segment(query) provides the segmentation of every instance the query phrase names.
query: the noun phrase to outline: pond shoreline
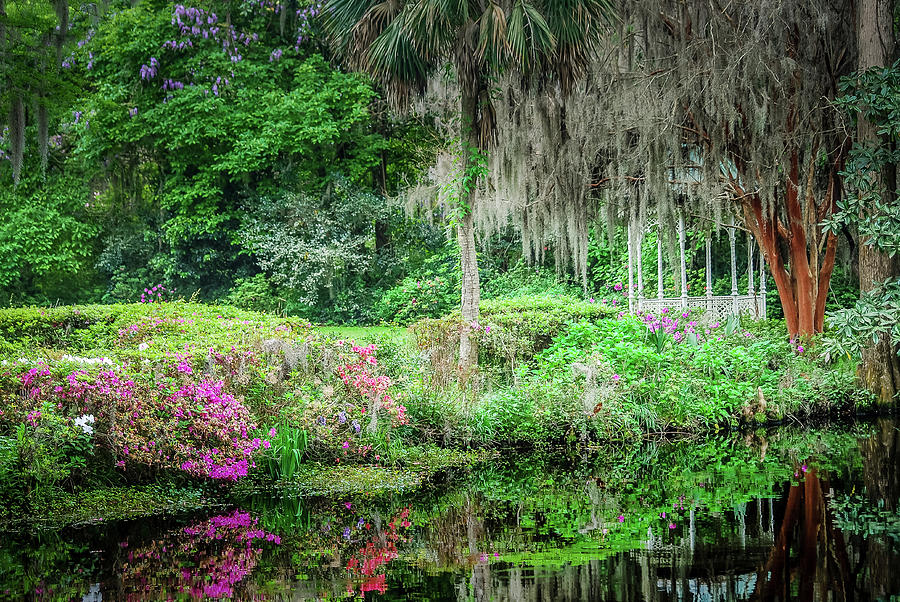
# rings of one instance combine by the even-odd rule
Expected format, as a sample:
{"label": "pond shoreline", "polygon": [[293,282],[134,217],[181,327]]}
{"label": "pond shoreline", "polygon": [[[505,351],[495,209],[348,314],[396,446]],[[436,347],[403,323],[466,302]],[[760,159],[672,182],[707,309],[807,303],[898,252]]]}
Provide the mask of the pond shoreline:
{"label": "pond shoreline", "polygon": [[[228,487],[200,483],[177,486],[164,482],[83,490],[75,493],[60,492],[44,505],[30,507],[27,515],[18,514],[15,518],[0,514],[0,532],[12,533],[49,531],[144,518],[186,515],[234,506],[240,500],[259,495],[275,498],[317,499],[322,498],[341,500],[365,499],[374,500],[413,493],[458,480],[483,464],[501,460],[508,462],[516,458],[527,458],[536,453],[573,462],[585,462],[613,449],[621,450],[624,446],[615,442],[592,442],[586,445],[572,445],[544,441],[472,450],[440,457],[439,461],[411,466],[391,466],[367,464],[329,465],[318,463],[305,463],[293,480],[274,482],[254,479]],[[896,417],[896,411],[881,411],[840,418],[828,417],[808,421],[804,424],[788,423],[733,428],[707,433],[647,433],[637,444],[677,444],[683,442],[699,443],[743,436],[744,443],[757,445],[768,438],[800,434],[821,429],[844,430],[872,425],[876,420]]]}

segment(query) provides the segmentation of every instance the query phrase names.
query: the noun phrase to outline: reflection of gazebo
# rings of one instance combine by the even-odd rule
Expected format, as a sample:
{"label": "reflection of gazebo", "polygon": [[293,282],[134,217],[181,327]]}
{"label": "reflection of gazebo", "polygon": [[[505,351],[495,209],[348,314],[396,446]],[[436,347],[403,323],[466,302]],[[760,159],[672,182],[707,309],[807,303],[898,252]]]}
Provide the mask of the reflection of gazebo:
{"label": "reflection of gazebo", "polygon": [[[711,236],[706,236],[706,292],[704,297],[689,297],[687,290],[686,260],[685,243],[686,239],[684,215],[679,213],[678,224],[678,233],[680,253],[680,297],[664,297],[663,276],[664,269],[661,232],[657,235],[657,294],[655,298],[645,297],[642,260],[640,250],[643,237],[643,230],[630,221],[627,228],[628,264],[628,293],[629,311],[657,314],[666,308],[703,309],[711,316],[722,319],[729,315],[749,314],[752,318],[761,319],[766,318],[766,285],[764,269],[764,258],[761,248],[757,262],[759,269],[759,292],[754,289],[753,239],[748,235],[748,289],[746,294],[739,294],[736,253],[736,228],[733,218],[727,228],[730,241],[731,295],[712,295],[712,267]],[[635,288],[635,267],[637,272],[637,284]]]}

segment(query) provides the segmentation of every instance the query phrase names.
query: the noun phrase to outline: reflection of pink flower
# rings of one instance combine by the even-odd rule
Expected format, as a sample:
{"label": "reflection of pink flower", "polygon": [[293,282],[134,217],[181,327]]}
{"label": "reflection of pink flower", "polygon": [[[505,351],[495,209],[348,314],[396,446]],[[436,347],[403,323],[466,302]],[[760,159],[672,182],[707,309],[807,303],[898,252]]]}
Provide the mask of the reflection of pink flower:
{"label": "reflection of pink flower", "polygon": [[671,530],[676,528],[676,525],[674,523],[670,523],[669,525],[669,529]]}

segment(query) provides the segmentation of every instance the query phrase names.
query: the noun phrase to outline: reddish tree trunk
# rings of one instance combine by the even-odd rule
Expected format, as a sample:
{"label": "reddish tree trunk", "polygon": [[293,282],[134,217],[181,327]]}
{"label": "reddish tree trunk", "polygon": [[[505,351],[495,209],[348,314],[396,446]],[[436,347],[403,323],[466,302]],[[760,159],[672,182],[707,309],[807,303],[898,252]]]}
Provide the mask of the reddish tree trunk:
{"label": "reddish tree trunk", "polygon": [[792,150],[784,195],[784,215],[788,224],[783,224],[775,203],[766,203],[758,193],[746,193],[735,178],[731,184],[742,203],[745,223],[756,239],[764,253],[776,286],[790,336],[805,338],[823,331],[825,306],[835,261],[837,240],[834,235],[824,233],[819,224],[835,210],[840,184],[838,173],[842,168],[846,149],[845,145],[836,151],[830,167],[828,188],[822,198],[817,200],[812,192],[815,153],[811,153],[807,186],[807,212],[799,199],[800,158],[798,149]]}

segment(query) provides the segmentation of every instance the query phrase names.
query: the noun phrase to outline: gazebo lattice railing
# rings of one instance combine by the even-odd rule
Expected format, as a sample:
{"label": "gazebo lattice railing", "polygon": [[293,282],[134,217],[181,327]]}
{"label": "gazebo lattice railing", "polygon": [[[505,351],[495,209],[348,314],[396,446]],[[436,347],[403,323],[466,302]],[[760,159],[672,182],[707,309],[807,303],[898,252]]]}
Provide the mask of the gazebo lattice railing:
{"label": "gazebo lattice railing", "polygon": [[[766,287],[764,254],[760,248],[757,263],[759,274],[759,290],[754,289],[754,241],[748,234],[748,288],[746,294],[741,294],[738,288],[736,245],[736,228],[733,218],[728,228],[730,247],[731,295],[712,295],[712,262],[711,237],[706,237],[706,294],[701,297],[688,296],[687,286],[685,221],[683,215],[679,215],[678,230],[680,257],[680,297],[665,297],[663,282],[664,270],[661,232],[657,237],[657,297],[645,297],[641,248],[643,233],[630,222],[627,227],[628,273],[628,296],[629,312],[658,314],[664,309],[704,309],[709,316],[724,320],[729,315],[747,314],[754,319],[764,319],[766,315]],[[635,267],[637,274],[637,282],[635,287]]]}

